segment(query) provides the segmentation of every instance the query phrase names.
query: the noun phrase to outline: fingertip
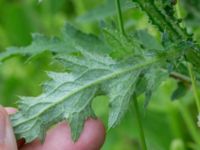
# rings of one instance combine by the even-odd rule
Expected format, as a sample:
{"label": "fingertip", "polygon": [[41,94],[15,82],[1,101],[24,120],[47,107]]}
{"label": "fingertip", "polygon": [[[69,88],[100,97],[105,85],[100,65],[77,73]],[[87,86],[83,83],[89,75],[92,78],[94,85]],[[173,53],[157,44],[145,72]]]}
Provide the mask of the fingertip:
{"label": "fingertip", "polygon": [[[12,115],[10,114],[15,114],[17,111],[18,110],[12,107],[5,107],[4,110],[8,113],[6,114]],[[21,139],[17,141],[17,147],[20,148],[25,144],[25,139]]]}
{"label": "fingertip", "polygon": [[42,149],[46,149],[50,150],[61,149],[80,150],[99,150],[103,144],[105,140],[105,135],[106,133],[105,128],[102,122],[98,119],[88,119],[85,123],[83,131],[80,137],[77,142],[73,143],[75,142],[71,139],[71,134],[69,125],[65,122],[62,122],[57,125],[53,128],[48,131],[45,141],[43,144],[43,146],[39,141],[28,144],[27,144],[21,149],[26,150],[33,149],[33,148],[37,149],[41,148]]}
{"label": "fingertip", "polygon": [[104,126],[101,120],[99,119],[93,119],[89,118],[85,123],[85,125],[83,131],[83,132],[80,137],[76,144],[77,144],[79,149],[90,150],[99,150],[102,146],[105,140],[106,131]]}
{"label": "fingertip", "polygon": [[2,115],[7,116],[8,115],[6,110],[5,109],[1,104],[0,106],[0,111]]}
{"label": "fingertip", "polygon": [[0,143],[1,147],[3,147],[7,150],[7,149],[11,150],[9,149],[15,150],[17,149],[16,145],[16,141],[14,136],[13,133],[12,127],[10,123],[9,117],[7,112],[6,109],[1,106],[0,107]]}
{"label": "fingertip", "polygon": [[9,114],[13,114],[17,112],[17,109],[10,107],[5,107],[6,112]]}
{"label": "fingertip", "polygon": [[1,105],[0,108],[0,149],[4,149],[5,147],[6,132],[6,126],[7,114],[5,110]]}

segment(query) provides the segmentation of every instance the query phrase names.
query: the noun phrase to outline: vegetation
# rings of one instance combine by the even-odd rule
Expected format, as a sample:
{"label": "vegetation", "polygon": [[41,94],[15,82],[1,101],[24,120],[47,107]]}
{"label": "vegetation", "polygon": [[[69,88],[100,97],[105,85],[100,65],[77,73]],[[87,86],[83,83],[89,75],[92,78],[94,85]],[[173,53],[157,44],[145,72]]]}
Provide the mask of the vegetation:
{"label": "vegetation", "polygon": [[[200,47],[199,42],[200,29],[198,25],[200,15],[198,11],[200,7],[198,0],[191,1],[187,0],[109,0],[105,1],[81,0],[47,0],[39,2],[34,0],[17,2],[1,0],[0,9],[4,15],[0,18],[0,37],[3,41],[0,45],[1,50],[12,44],[17,46],[8,48],[0,53],[0,83],[0,95],[1,103],[8,106],[15,106],[19,107],[19,112],[10,116],[17,139],[25,138],[27,142],[32,142],[36,137],[44,141],[46,130],[59,121],[65,120],[70,124],[73,140],[78,140],[85,120],[89,117],[100,117],[107,124],[108,132],[108,137],[103,149],[119,150],[124,149],[163,150],[197,150],[200,145],[200,135],[198,129],[200,108],[199,85]],[[41,32],[33,34],[30,38],[30,32]]]}

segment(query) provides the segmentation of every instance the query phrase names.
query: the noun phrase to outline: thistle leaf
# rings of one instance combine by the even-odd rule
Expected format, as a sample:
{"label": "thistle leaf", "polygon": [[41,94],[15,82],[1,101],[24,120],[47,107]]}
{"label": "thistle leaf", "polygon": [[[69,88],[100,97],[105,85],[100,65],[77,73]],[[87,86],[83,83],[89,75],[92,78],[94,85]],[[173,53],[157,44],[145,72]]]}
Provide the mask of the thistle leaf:
{"label": "thistle leaf", "polygon": [[[46,50],[54,52],[55,56],[54,58],[62,62],[63,66],[66,67],[67,72],[57,73],[59,72],[48,72],[48,75],[51,80],[43,84],[43,93],[36,97],[21,97],[18,103],[19,108],[19,112],[11,116],[12,123],[17,139],[25,138],[26,142],[30,142],[37,138],[41,139],[43,142],[47,130],[60,121],[66,120],[70,125],[72,134],[72,138],[75,142],[79,137],[83,128],[84,122],[89,116],[95,118],[95,114],[91,106],[94,98],[99,94],[107,95],[109,98],[109,104],[110,108],[108,126],[110,128],[115,127],[120,121],[128,109],[133,95],[141,94],[150,92],[151,93],[163,80],[164,75],[161,74],[161,68],[166,68],[168,59],[174,59],[183,54],[175,49],[164,51],[150,50],[140,45],[144,42],[134,37],[125,37],[118,32],[113,32],[110,30],[105,30],[104,35],[104,41],[101,40],[93,35],[85,34],[69,25],[66,25],[63,31],[61,38],[54,38],[50,39],[44,36],[37,36],[31,45],[23,48],[14,48],[16,49],[1,54],[1,61],[13,54],[23,54],[36,55],[41,53]],[[137,84],[141,81],[144,81],[144,84]],[[119,52],[123,49],[124,53]]]}
{"label": "thistle leaf", "polygon": [[[92,100],[97,95],[99,91],[102,91],[110,97],[110,108],[109,127],[115,126],[122,118],[128,108],[131,97],[136,89],[136,85],[139,74],[144,69],[146,69],[153,64],[160,62],[160,58],[155,57],[150,59],[140,58],[135,57],[131,62],[116,62],[110,57],[82,50],[78,56],[68,55],[57,56],[63,63],[63,64],[71,69],[71,73],[57,73],[53,72],[47,73],[52,80],[44,84],[44,93],[37,97],[22,97],[19,103],[19,107],[20,111],[11,117],[11,119],[15,133],[18,139],[25,138],[27,142],[30,142],[37,138],[43,139],[45,137],[46,129],[50,128],[54,124],[60,121],[65,120],[69,122],[72,130],[72,139],[77,140],[82,130],[83,124],[86,118],[95,116],[91,107]],[[78,73],[77,68],[82,68]]]}
{"label": "thistle leaf", "polygon": [[[68,24],[66,24],[62,30],[61,35],[60,37],[53,37],[49,38],[49,37],[37,33],[32,35],[32,39],[33,39],[32,43],[28,46],[24,47],[14,47],[8,48],[5,52],[1,53],[0,54],[0,61],[2,61],[14,55],[23,55],[34,56],[40,54],[45,51],[50,51],[55,54],[60,53],[71,53],[76,51],[76,46],[78,42],[79,47],[81,47],[88,50],[89,51],[95,51],[101,53],[108,52],[109,48],[105,45],[103,41],[102,41],[97,37],[93,35],[83,33],[72,26]],[[93,44],[88,44],[88,43],[92,43]]]}
{"label": "thistle leaf", "polygon": [[128,36],[126,37],[121,33],[119,31],[108,28],[104,28],[103,33],[104,40],[105,40],[107,45],[112,49],[111,54],[111,56],[117,59],[121,59],[131,55],[137,55],[142,53],[143,51],[143,49],[142,49],[139,41],[135,38],[131,36]]}
{"label": "thistle leaf", "polygon": [[136,73],[132,72],[122,76],[112,81],[111,82],[108,86],[109,92],[110,102],[110,106],[111,110],[110,110],[108,126],[110,128],[116,126],[120,121],[124,115],[127,110],[128,110],[130,101],[132,97],[136,87],[136,82],[139,76],[140,72],[139,69]]}

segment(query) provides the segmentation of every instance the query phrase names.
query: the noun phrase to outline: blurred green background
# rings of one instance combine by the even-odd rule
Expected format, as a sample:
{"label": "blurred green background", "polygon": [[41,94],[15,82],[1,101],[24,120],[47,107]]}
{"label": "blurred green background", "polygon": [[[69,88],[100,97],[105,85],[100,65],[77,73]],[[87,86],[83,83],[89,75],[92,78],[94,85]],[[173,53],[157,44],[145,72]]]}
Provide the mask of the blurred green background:
{"label": "blurred green background", "polygon": [[[0,0],[0,52],[5,51],[6,47],[17,46],[25,46],[31,42],[31,34],[37,32],[49,35],[58,35],[65,22],[69,22],[87,33],[99,34],[102,21],[106,21],[111,23],[116,21],[114,0],[44,0],[41,4],[36,0]],[[184,97],[175,101],[171,101],[171,95],[177,86],[176,80],[170,79],[163,83],[153,96],[152,101],[147,109],[143,109],[143,96],[140,97],[140,107],[146,139],[149,150],[200,150],[200,132],[196,125],[197,119],[197,113],[192,94],[190,88]],[[23,95],[35,96],[41,92],[40,84],[47,79],[45,71],[52,70],[61,70],[63,68],[54,63],[51,63],[52,57],[50,53],[46,52],[39,56],[34,58],[31,62],[27,62],[27,56],[16,56],[6,60],[3,64],[0,64],[0,105],[17,107],[16,103],[18,96]],[[135,115],[135,111],[131,108],[119,126],[107,132],[107,138],[102,150],[141,150],[138,126]],[[158,34],[152,26],[148,24],[148,19],[145,14],[128,0],[122,1],[125,21],[126,30],[144,29],[150,31],[153,35],[157,36]],[[189,26],[188,31],[194,31],[196,40],[199,41],[200,33],[200,14],[197,10],[200,8],[198,0],[194,1],[182,0],[182,13],[187,18],[186,22]],[[93,106],[98,116],[107,124],[108,108],[108,99],[105,97],[99,97],[95,99]],[[188,5],[188,2],[195,4]],[[188,11],[184,11],[185,7]]]}

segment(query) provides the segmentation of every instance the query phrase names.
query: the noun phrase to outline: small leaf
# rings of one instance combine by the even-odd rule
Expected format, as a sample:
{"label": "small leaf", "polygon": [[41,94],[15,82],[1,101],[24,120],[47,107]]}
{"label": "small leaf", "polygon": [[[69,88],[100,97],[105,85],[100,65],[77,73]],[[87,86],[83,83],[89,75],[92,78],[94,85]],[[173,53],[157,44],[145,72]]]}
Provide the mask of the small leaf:
{"label": "small leaf", "polygon": [[188,89],[188,87],[186,86],[187,85],[182,82],[178,82],[177,87],[177,88],[173,93],[171,97],[172,100],[177,100],[182,97],[187,93]]}
{"label": "small leaf", "polygon": [[158,50],[162,51],[164,49],[162,45],[151,35],[146,31],[144,30],[140,30],[135,33],[136,34],[136,38],[138,38],[138,39],[145,48],[151,50]]}

